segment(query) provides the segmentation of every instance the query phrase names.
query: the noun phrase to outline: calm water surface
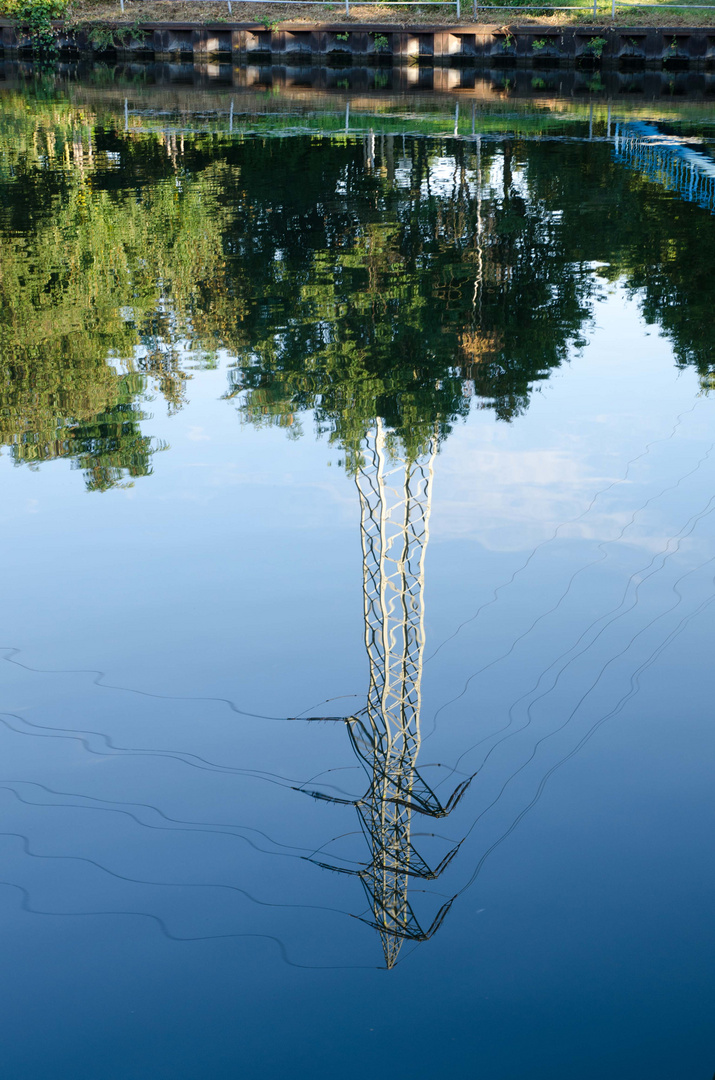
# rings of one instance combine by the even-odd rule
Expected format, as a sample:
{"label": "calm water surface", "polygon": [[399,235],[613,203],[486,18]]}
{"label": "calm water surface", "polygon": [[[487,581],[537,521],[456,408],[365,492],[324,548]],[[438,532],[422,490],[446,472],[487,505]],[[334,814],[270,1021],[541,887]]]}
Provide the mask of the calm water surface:
{"label": "calm water surface", "polygon": [[10,68],[0,90],[0,509],[3,544],[0,751],[3,1076],[27,1080],[193,1080],[200,1077],[474,1077],[480,1080],[709,1080],[713,1071],[713,732],[715,588],[715,218],[713,111],[704,104],[479,95],[404,97],[174,88],[96,76],[85,82],[25,78]]}

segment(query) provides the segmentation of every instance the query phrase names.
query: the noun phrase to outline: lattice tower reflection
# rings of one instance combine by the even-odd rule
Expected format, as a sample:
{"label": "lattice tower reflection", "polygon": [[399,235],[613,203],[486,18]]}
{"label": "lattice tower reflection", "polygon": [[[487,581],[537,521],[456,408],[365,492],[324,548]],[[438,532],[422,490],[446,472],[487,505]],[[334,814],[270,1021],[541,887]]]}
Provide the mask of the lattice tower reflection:
{"label": "lattice tower reflection", "polygon": [[387,968],[394,966],[404,939],[423,941],[436,933],[453,901],[444,903],[426,929],[422,926],[408,897],[409,878],[434,879],[452,859],[458,848],[452,849],[433,870],[415,849],[411,839],[412,812],[437,817],[445,816],[456,804],[470,781],[461,783],[444,806],[419,772],[421,684],[424,647],[424,564],[429,531],[434,461],[437,450],[436,436],[431,439],[426,453],[416,459],[404,458],[392,443],[381,419],[366,439],[363,461],[356,474],[361,510],[365,643],[369,661],[369,686],[366,708],[346,720],[352,744],[370,779],[367,793],[355,803],[362,829],[370,845],[371,861],[359,871],[344,871],[360,876],[372,913],[366,920],[379,931]]}

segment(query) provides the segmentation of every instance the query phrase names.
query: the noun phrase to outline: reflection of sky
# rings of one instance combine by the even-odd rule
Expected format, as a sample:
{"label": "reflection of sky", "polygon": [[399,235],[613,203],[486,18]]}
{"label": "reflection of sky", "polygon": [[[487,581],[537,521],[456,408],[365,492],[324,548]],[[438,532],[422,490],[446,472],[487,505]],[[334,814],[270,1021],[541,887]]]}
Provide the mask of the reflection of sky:
{"label": "reflection of sky", "polygon": [[[337,966],[337,971],[302,971],[280,964],[276,945],[261,938],[171,943],[144,917],[22,916],[17,893],[0,889],[10,993],[6,1019],[21,1036],[12,1076],[133,1077],[386,1075],[399,1066],[418,1076],[653,1078],[706,1075],[712,976],[712,608],[697,609],[713,592],[713,476],[711,400],[698,397],[695,373],[677,373],[668,343],[640,322],[637,304],[614,290],[599,304],[588,345],[534,394],[528,412],[507,426],[478,408],[451,435],[437,460],[426,576],[428,656],[522,567],[529,553],[615,481],[580,521],[562,528],[492,605],[425,663],[422,763],[456,761],[473,770],[506,724],[515,737],[497,747],[455,815],[439,831],[458,840],[484,811],[436,893],[459,890],[489,847],[539,792],[540,781],[569,754],[524,820],[490,858],[436,937],[391,974],[350,969],[379,962],[373,933],[343,914],[264,907],[219,885],[243,888],[268,903],[323,905],[357,913],[361,902],[357,883],[221,836],[170,831],[150,805],[179,820],[228,823],[266,832],[268,852],[284,843],[306,851],[356,827],[354,813],[292,792],[267,773],[304,781],[324,769],[344,769],[322,778],[347,788],[360,783],[342,726],[280,720],[304,710],[347,714],[365,693],[358,494],[327,440],[288,440],[284,432],[241,425],[234,404],[224,400],[226,368],[191,373],[188,406],[169,419],[159,398],[143,430],[171,444],[134,488],[92,496],[63,460],[33,472],[2,459],[3,637],[33,667],[102,669],[109,683],[180,697],[227,698],[264,720],[237,715],[218,702],[154,699],[94,687],[88,674],[38,675],[4,664],[6,710],[17,715],[0,733],[4,778],[133,805],[145,828],[125,816],[45,807],[68,799],[16,784],[27,803],[0,786],[5,831],[28,835],[33,852],[93,859],[126,877],[186,883],[174,890],[109,878],[89,863],[30,859],[16,838],[0,836],[4,879],[24,885],[37,910],[154,912],[180,937],[235,933],[276,934],[299,964]],[[59,1067],[48,1073],[30,1045],[39,1025]],[[49,739],[47,728],[110,734],[111,748],[97,735]],[[262,770],[261,777],[201,770],[199,758],[229,769]],[[494,809],[487,809],[510,775],[521,768]],[[587,735],[623,701],[622,711]],[[174,759],[150,755],[171,747]]]}
{"label": "reflection of sky", "polygon": [[[679,400],[688,405],[697,389],[697,376],[691,372],[675,376],[671,349],[654,328],[646,337],[637,314],[637,303],[612,290],[595,312],[597,327],[587,348],[567,367],[556,372],[534,392],[527,413],[508,425],[491,420],[488,411],[449,440],[440,461],[440,482],[434,498],[444,500],[444,509],[435,515],[434,536],[471,537],[496,550],[525,550],[551,533],[555,525],[580,513],[596,490],[621,476],[623,463],[651,436],[657,437],[673,403]],[[608,499],[599,503],[583,522],[563,530],[563,534],[602,539],[610,535],[624,513],[630,515],[631,505],[628,494],[650,464],[650,460]],[[678,464],[669,443],[666,460]]]}
{"label": "reflection of sky", "polygon": [[[425,174],[421,182],[421,192],[423,196],[431,195],[435,197],[450,198],[464,185],[464,193],[475,199],[478,191],[478,157],[473,145],[469,146],[470,153],[466,160],[460,160],[446,153],[430,161],[425,168]],[[484,162],[481,179],[483,196],[502,192],[504,187],[504,164],[501,155]],[[511,169],[510,184],[512,191],[525,198],[529,198],[528,173],[524,166],[514,161]],[[395,182],[397,187],[409,189],[414,181],[412,162],[403,158],[395,166]]]}

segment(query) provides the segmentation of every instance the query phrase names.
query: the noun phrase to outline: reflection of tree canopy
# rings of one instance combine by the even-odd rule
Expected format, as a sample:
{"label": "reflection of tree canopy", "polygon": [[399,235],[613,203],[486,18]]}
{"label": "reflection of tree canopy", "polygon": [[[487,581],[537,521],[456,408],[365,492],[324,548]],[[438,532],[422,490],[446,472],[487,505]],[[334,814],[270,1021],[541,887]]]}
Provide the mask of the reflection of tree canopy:
{"label": "reflection of tree canopy", "polygon": [[283,425],[296,432],[301,412],[313,411],[318,429],[337,442],[354,462],[365,431],[379,415],[409,454],[416,454],[436,429],[443,437],[468,409],[471,398],[506,421],[525,409],[532,389],[566,358],[591,310],[592,261],[602,261],[640,295],[646,319],[658,322],[671,339],[678,362],[695,366],[706,384],[715,369],[715,351],[707,317],[715,247],[702,234],[714,225],[700,208],[680,202],[612,160],[608,145],[526,143],[516,138],[482,143],[397,138],[315,140],[310,137],[229,140],[214,136],[135,135],[59,99],[40,100],[5,93],[0,120],[0,436],[18,462],[65,456],[85,471],[89,486],[101,489],[150,471],[155,442],[141,431],[141,404],[153,388],[176,410],[187,391],[183,354],[210,356],[221,348],[236,356],[229,391],[250,423]]}
{"label": "reflection of tree canopy", "polygon": [[[592,262],[608,264],[605,272],[638,293],[646,320],[659,323],[671,340],[678,364],[695,366],[705,386],[711,384],[715,367],[715,348],[708,318],[715,248],[702,233],[712,234],[715,222],[695,205],[684,203],[613,160],[608,144],[485,143],[480,154],[472,143],[401,142],[386,135],[365,153],[372,161],[370,169],[353,156],[339,172],[337,195],[313,182],[252,196],[265,210],[250,272],[264,294],[279,297],[274,309],[256,304],[248,313],[248,344],[240,353],[232,384],[244,414],[256,422],[292,424],[303,409],[314,408],[319,426],[354,454],[363,432],[379,414],[413,452],[437,424],[443,434],[465,410],[464,385],[504,420],[525,409],[531,389],[565,359],[570,343],[578,343],[593,285]],[[254,146],[244,148],[244,184],[264,173]],[[306,189],[316,202],[304,202]]]}
{"label": "reflection of tree canopy", "polygon": [[70,457],[87,472],[88,486],[101,489],[151,471],[152,440],[139,432],[142,415],[137,404],[151,384],[159,390],[172,410],[181,407],[187,375],[181,370],[177,342],[191,335],[191,312],[199,292],[221,294],[221,215],[212,196],[222,165],[205,170],[199,181],[178,175],[159,142],[121,141],[121,168],[117,177],[113,134],[95,130],[85,118],[51,103],[32,110],[23,99],[5,102],[0,129],[0,202],[2,206],[2,265],[0,269],[0,439],[11,446],[14,460],[35,462],[57,456]]}
{"label": "reflection of tree canopy", "polygon": [[715,338],[711,331],[713,284],[715,272],[715,219],[696,204],[685,202],[662,187],[615,162],[609,145],[581,144],[559,146],[559,168],[555,167],[552,147],[536,145],[530,149],[529,172],[535,195],[564,208],[564,226],[570,238],[573,260],[590,259],[608,264],[601,270],[613,280],[621,278],[639,299],[646,322],[660,326],[672,345],[678,365],[695,367],[705,388],[711,386],[715,375]]}
{"label": "reflection of tree canopy", "polygon": [[[263,295],[277,297],[276,305],[251,307],[246,328],[248,340],[233,374],[233,393],[241,393],[242,414],[258,422],[292,424],[299,411],[314,408],[318,425],[354,455],[366,430],[380,415],[410,452],[416,452],[437,426],[444,435],[469,406],[465,383],[505,420],[525,407],[531,386],[562,362],[586,315],[587,275],[578,273],[566,258],[558,224],[544,204],[531,199],[514,184],[507,155],[491,143],[478,156],[474,148],[457,142],[448,148],[415,140],[403,147],[388,135],[376,152],[373,170],[366,170],[362,145],[345,146],[343,163],[327,190],[314,184],[262,196],[265,215],[249,257],[251,275]],[[255,169],[244,167],[241,177],[249,186]],[[244,161],[259,152],[247,146]]]}

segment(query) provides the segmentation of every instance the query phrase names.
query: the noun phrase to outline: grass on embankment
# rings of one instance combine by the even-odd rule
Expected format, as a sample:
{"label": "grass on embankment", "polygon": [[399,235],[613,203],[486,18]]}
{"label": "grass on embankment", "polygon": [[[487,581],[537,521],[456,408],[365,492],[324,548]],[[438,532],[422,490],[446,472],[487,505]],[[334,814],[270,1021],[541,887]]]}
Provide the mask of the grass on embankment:
{"label": "grass on embankment", "polygon": [[[458,21],[455,3],[414,7],[391,6],[387,3],[351,8],[351,16],[346,19],[344,2],[327,5],[306,4],[296,5],[249,3],[233,0],[231,15],[226,2],[195,2],[181,0],[125,0],[125,14],[121,13],[119,0],[73,0],[67,13],[72,21],[125,24],[152,22],[191,22],[195,23],[256,22],[268,27],[298,22],[309,23],[348,22],[357,26],[362,23],[384,23],[405,25],[412,27],[474,23],[472,0],[462,0],[462,16]],[[477,21],[483,25],[494,26],[536,23],[543,25],[575,24],[629,26],[715,26],[715,0],[710,5],[711,11],[696,8],[684,9],[671,4],[664,8],[645,3],[639,6],[617,9],[615,21],[611,19],[611,0],[598,0],[597,18],[593,19],[593,3],[582,0],[558,0],[562,4],[582,8],[578,11],[561,12],[546,8],[536,8],[537,14],[505,8],[495,11],[479,4]]]}

